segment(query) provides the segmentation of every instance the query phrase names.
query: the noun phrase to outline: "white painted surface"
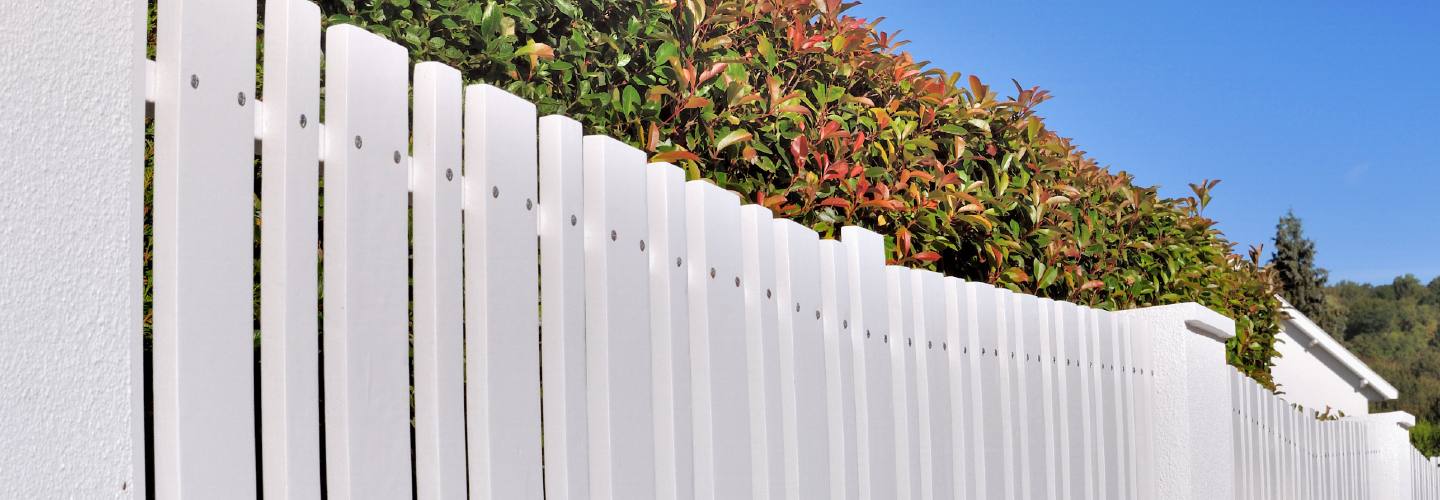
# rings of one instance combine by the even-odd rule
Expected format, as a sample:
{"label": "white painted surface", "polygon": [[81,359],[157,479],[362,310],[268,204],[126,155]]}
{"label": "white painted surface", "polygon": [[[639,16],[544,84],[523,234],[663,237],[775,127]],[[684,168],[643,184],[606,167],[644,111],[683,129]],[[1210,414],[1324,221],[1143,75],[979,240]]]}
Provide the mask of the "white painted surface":
{"label": "white painted surface", "polygon": [[135,0],[64,0],[34,3],[14,3],[0,22],[0,90],[5,88],[0,113],[17,124],[0,137],[0,170],[11,174],[0,200],[0,280],[7,288],[0,296],[0,335],[8,344],[0,353],[0,451],[0,496],[15,498],[145,498],[143,438],[141,259],[143,202],[145,13],[147,2]]}
{"label": "white painted surface", "polygon": [[540,365],[538,312],[538,243],[537,200],[538,138],[536,107],[531,103],[490,85],[470,85],[465,91],[465,249],[466,273],[467,433],[469,441],[469,474],[471,495],[482,500],[537,500],[543,497],[540,414]]}
{"label": "white painted surface", "polygon": [[156,499],[197,497],[241,498],[255,496],[254,386],[252,302],[253,270],[253,130],[255,126],[255,46],[232,42],[255,38],[255,1],[198,0],[163,2],[157,5],[157,85],[165,96],[155,107],[153,306],[154,471]]}
{"label": "white painted surface", "polygon": [[415,152],[413,179],[413,341],[415,462],[417,497],[425,499],[451,499],[467,497],[465,442],[464,343],[462,261],[462,183],[460,177],[462,157],[462,84],[460,71],[433,61],[415,66],[414,100]]}
{"label": "white painted surface", "polygon": [[648,253],[650,282],[652,359],[656,469],[656,497],[660,499],[690,498],[694,491],[693,468],[693,444],[691,394],[688,276],[686,271],[685,174],[679,167],[657,162],[646,167],[648,221],[650,232]]}
{"label": "white painted surface", "polygon": [[588,375],[591,497],[597,500],[621,500],[656,496],[651,329],[650,275],[646,241],[651,237],[648,226],[646,162],[644,153],[609,137],[589,136],[584,139],[584,185],[586,272],[586,358]]}
{"label": "white painted surface", "polygon": [[[1333,355],[1320,347],[1313,336],[1294,321],[1286,320],[1281,322],[1282,328],[1275,347],[1281,357],[1277,358],[1272,369],[1272,376],[1287,400],[1322,413],[1328,409],[1342,412],[1350,417],[1368,414],[1370,399],[1358,389],[1363,380],[1339,363]],[[1377,395],[1376,400],[1382,399]]]}
{"label": "white painted surface", "polygon": [[542,323],[541,338],[543,394],[543,420],[546,496],[555,500],[583,500],[589,498],[588,418],[586,372],[583,196],[582,125],[567,117],[551,115],[539,119],[540,260],[544,272],[541,276]]}

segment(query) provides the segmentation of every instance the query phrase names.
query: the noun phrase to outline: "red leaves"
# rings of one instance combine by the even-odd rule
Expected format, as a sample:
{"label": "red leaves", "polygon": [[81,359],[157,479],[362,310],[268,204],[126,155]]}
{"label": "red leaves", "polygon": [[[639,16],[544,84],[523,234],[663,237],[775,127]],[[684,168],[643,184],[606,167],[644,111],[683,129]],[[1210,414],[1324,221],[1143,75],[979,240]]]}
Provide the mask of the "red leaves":
{"label": "red leaves", "polygon": [[800,135],[791,141],[790,148],[791,155],[797,170],[800,171],[804,170],[810,154],[810,147],[808,138],[804,135]]}

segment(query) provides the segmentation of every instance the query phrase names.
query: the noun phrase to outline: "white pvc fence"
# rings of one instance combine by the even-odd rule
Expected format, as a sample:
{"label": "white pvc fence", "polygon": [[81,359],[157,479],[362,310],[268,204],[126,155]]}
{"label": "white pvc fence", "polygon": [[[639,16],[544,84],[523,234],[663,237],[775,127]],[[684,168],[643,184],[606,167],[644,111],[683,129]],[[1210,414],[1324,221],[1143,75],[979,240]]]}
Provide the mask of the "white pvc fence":
{"label": "white pvc fence", "polygon": [[[434,62],[411,67],[404,48],[352,26],[325,30],[325,103],[322,117],[320,11],[305,0],[269,0],[265,6],[264,103],[255,97],[255,0],[161,0],[155,73],[154,489],[162,498],[295,498],[410,498],[413,485],[420,498],[540,499],[1148,499],[1171,495],[1155,464],[1189,428],[1187,422],[1156,418],[1157,399],[1189,372],[1172,368],[1157,377],[1164,350],[1151,345],[1163,332],[1129,314],[1106,312],[886,264],[881,235],[848,226],[834,242],[704,181],[690,181],[673,165],[646,163],[646,154],[608,137],[582,135],[581,124],[561,116],[537,117],[535,105],[488,85],[463,86],[458,71]],[[1317,422],[1237,375],[1232,380],[1237,491],[1240,498],[1361,498],[1366,485],[1366,434],[1361,423]],[[261,142],[261,375],[258,401],[252,378],[252,160]],[[1414,491],[1437,492],[1433,466],[1416,457]],[[323,219],[323,275],[316,277]]]}

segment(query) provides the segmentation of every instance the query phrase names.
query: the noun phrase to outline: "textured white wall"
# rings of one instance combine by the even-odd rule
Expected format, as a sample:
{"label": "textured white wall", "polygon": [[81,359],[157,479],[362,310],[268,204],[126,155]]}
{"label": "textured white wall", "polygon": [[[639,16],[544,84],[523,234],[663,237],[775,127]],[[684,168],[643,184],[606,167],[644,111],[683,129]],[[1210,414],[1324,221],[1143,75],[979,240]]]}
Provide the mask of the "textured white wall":
{"label": "textured white wall", "polygon": [[0,142],[0,296],[0,465],[0,498],[143,498],[141,437],[140,260],[144,96],[145,2],[138,0],[0,0],[0,115],[6,120]]}
{"label": "textured white wall", "polygon": [[1235,498],[1234,479],[1233,429],[1230,423],[1231,400],[1224,340],[1234,336],[1234,321],[1195,303],[1185,303],[1126,311],[1122,313],[1137,320],[1138,332],[1150,332],[1155,375],[1153,400],[1152,435],[1158,449],[1154,462],[1155,498],[1183,500],[1229,500]]}
{"label": "textured white wall", "polygon": [[1275,360],[1271,373],[1286,400],[1316,411],[1323,411],[1328,407],[1344,412],[1348,416],[1368,415],[1368,399],[1355,389],[1358,379],[1317,347],[1313,349],[1307,347],[1311,340],[1288,322],[1284,322],[1281,337],[1275,348],[1283,356]]}

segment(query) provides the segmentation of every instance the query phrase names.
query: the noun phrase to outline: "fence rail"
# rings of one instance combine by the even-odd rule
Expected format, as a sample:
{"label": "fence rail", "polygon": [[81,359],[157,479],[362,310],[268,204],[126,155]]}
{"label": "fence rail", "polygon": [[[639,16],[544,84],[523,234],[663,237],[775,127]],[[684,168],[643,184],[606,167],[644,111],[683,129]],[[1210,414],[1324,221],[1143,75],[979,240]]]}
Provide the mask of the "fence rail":
{"label": "fence rail", "polygon": [[[647,164],[646,154],[561,116],[537,117],[536,106],[490,85],[462,86],[460,72],[435,62],[411,66],[404,48],[359,28],[333,25],[321,34],[320,10],[305,0],[265,2],[264,105],[256,95],[254,44],[256,0],[160,0],[154,81],[155,165],[154,489],[161,498],[347,498],[419,498],[549,499],[861,499],[1440,498],[1436,465],[1394,438],[1397,426],[1362,420],[1320,421],[1224,366],[1223,342],[1234,328],[1196,305],[1114,313],[886,264],[883,236],[846,226],[833,241],[666,164]],[[253,161],[260,146],[260,377],[256,391],[252,350]]]}

